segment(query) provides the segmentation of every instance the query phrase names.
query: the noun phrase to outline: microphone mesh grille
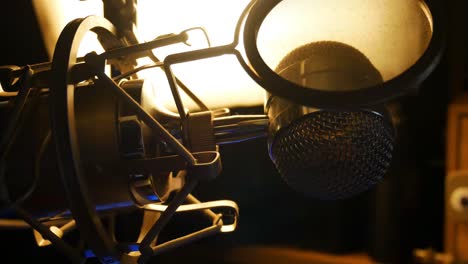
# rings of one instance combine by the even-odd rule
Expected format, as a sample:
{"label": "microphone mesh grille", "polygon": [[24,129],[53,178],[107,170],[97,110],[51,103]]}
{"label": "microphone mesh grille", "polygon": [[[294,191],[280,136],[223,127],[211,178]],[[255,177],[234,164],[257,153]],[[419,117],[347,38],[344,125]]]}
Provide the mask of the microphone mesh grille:
{"label": "microphone mesh grille", "polygon": [[394,133],[391,124],[381,115],[366,111],[316,111],[300,118],[278,132],[273,139],[270,149],[270,155],[277,169],[291,188],[308,196],[325,200],[331,200],[344,199],[367,190],[381,180],[390,165],[393,149]]}

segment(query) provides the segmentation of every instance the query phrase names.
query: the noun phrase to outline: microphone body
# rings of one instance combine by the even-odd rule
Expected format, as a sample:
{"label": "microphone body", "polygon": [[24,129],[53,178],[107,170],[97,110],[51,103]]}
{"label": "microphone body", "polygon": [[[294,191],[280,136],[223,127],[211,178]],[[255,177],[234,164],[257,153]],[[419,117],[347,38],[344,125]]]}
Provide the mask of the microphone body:
{"label": "microphone body", "polygon": [[[278,96],[269,95],[265,107],[270,121],[268,131],[269,137],[268,142],[269,154],[276,167],[288,185],[293,189],[307,196],[327,200],[344,199],[365,191],[382,179],[391,163],[394,139],[394,133],[390,115],[384,105],[371,106],[364,108],[320,109],[308,106],[299,105]],[[315,42],[300,47],[289,53],[279,64],[276,71],[281,77],[304,86],[331,91],[358,89],[383,82],[381,75],[364,55],[352,47],[338,42]]]}

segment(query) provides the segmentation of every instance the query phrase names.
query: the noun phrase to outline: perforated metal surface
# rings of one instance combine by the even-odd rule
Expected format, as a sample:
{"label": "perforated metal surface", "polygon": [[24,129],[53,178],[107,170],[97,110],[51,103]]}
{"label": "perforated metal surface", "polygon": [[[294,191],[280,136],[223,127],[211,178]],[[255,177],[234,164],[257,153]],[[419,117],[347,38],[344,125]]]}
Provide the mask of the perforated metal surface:
{"label": "perforated metal surface", "polygon": [[311,197],[327,200],[344,199],[367,190],[381,180],[390,165],[393,149],[394,133],[390,122],[380,115],[372,112],[363,111],[351,112],[327,111],[317,111],[304,116],[279,131],[271,142],[270,155],[279,172],[292,189]]}

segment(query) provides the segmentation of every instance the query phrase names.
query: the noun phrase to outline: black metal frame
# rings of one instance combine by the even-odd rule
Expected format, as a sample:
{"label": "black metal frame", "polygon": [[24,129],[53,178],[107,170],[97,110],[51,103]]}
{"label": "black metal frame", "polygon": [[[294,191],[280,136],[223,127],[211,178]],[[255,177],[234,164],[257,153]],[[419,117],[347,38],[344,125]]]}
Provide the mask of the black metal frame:
{"label": "black metal frame", "polygon": [[[204,210],[213,220],[212,226],[184,237],[175,239],[160,245],[153,246],[153,242],[172,216],[179,211],[179,207],[187,198],[199,181],[213,179],[221,172],[221,164],[219,152],[213,151],[207,151],[195,153],[191,153],[156,120],[147,112],[124,90],[111,78],[104,73],[105,60],[140,52],[142,47],[151,44],[148,49],[185,40],[185,33],[147,43],[124,47],[116,37],[116,29],[109,21],[101,17],[91,16],[81,19],[77,19],[69,23],[62,32],[57,43],[51,67],[50,100],[50,107],[53,135],[55,142],[61,175],[72,215],[81,234],[96,256],[104,263],[118,263],[123,259],[141,263],[163,250],[173,248],[208,235],[221,232],[228,232],[228,227],[233,225],[224,226],[221,215],[216,215],[203,204],[198,203],[192,210]],[[170,202],[156,222],[148,229],[139,245],[139,252],[128,253],[120,250],[119,245],[105,229],[96,211],[95,206],[91,200],[82,169],[75,121],[74,92],[77,83],[97,76],[100,89],[107,89],[119,96],[121,100],[128,104],[146,124],[166,142],[185,161],[186,183]],[[84,36],[89,31],[95,32],[106,51],[99,55],[93,52],[86,55],[83,62],[77,56],[77,50]],[[237,216],[238,208],[230,203],[222,203],[215,206],[228,207],[235,210]],[[42,235],[51,235],[46,232]]]}

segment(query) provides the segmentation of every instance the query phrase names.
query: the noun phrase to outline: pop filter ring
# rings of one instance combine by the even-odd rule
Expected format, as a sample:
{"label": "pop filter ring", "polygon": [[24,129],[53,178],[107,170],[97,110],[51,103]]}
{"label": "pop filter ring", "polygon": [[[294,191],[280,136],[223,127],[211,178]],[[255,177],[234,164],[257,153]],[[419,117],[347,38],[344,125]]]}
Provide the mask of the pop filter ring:
{"label": "pop filter ring", "polygon": [[308,88],[299,85],[282,78],[271,69],[265,62],[258,51],[257,42],[258,33],[263,22],[268,15],[282,0],[257,0],[250,10],[246,19],[244,30],[244,44],[247,58],[249,63],[242,63],[244,68],[255,81],[266,90],[271,93],[285,98],[302,105],[323,108],[359,107],[380,104],[409,93],[417,89],[435,68],[440,61],[445,47],[446,34],[444,31],[446,23],[446,17],[443,12],[441,1],[437,0],[433,0],[427,3],[433,18],[433,33],[432,38],[428,47],[422,56],[414,65],[398,76],[380,85],[352,91],[335,91],[331,92]]}

